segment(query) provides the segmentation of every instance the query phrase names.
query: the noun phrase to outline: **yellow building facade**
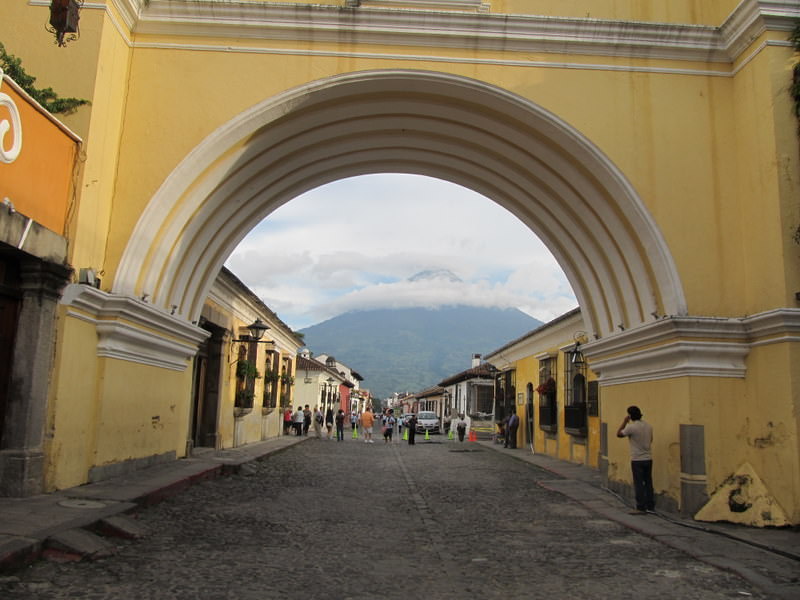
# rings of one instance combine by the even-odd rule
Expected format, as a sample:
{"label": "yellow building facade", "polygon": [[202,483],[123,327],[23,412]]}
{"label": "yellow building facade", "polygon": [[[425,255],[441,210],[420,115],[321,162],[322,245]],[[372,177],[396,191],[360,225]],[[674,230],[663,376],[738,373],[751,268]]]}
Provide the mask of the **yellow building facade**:
{"label": "yellow building facade", "polygon": [[[85,142],[76,208],[68,223],[69,265],[103,275],[91,298],[67,288],[59,306],[50,405],[75,406],[103,427],[80,438],[86,418],[57,424],[46,442],[53,459],[46,470],[46,488],[82,483],[91,469],[171,452],[184,455],[194,355],[208,335],[198,325],[216,275],[237,243],[266,215],[304,191],[344,177],[380,172],[404,172],[439,177],[478,191],[510,210],[545,242],[561,264],[578,299],[587,343],[581,347],[598,379],[603,409],[597,423],[614,425],[627,404],[639,404],[656,428],[659,457],[655,483],[677,507],[692,512],[709,504],[742,468],[754,474],[775,504],[764,524],[800,521],[800,451],[798,447],[800,250],[791,238],[799,223],[797,124],[788,90],[795,55],[787,37],[800,16],[796,0],[688,0],[654,3],[616,1],[332,0],[318,3],[106,0],[83,4],[79,40],[58,49],[42,31],[50,10],[48,0],[29,0],[0,7],[0,39],[45,86],[92,102],[64,120]],[[626,482],[627,448],[612,438],[600,465],[611,482]],[[148,381],[146,391],[130,383]]]}

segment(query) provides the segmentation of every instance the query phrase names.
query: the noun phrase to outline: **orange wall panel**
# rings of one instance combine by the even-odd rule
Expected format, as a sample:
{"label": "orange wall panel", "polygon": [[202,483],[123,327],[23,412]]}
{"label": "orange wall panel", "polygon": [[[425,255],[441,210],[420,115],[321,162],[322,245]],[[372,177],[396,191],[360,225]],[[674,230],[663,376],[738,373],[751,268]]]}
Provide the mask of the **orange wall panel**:
{"label": "orange wall panel", "polygon": [[[80,140],[8,80],[3,79],[0,94],[7,94],[20,116],[22,135],[22,146],[19,156],[9,164],[0,162],[0,199],[8,198],[19,213],[31,218],[52,231],[61,235],[65,235],[67,211],[73,192],[73,173],[79,148]],[[9,151],[17,134],[12,125],[2,142],[5,149]],[[11,109],[0,104],[0,122],[7,121],[11,125]]]}

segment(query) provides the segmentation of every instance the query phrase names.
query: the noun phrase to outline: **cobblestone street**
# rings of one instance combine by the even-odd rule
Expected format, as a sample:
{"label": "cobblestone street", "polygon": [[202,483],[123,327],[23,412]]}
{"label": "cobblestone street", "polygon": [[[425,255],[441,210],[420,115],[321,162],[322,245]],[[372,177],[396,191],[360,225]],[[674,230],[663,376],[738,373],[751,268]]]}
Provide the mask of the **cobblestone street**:
{"label": "cobblestone street", "polygon": [[348,437],[342,442],[312,439],[259,462],[248,463],[238,475],[200,483],[172,498],[138,512],[136,517],[149,533],[138,541],[120,541],[117,555],[92,562],[63,563],[42,561],[0,582],[0,597],[20,599],[132,598],[235,599],[501,598],[506,599],[550,598],[633,599],[648,597],[683,599],[768,598],[739,577],[710,566],[591,512],[579,503],[537,484],[555,477],[552,473],[474,444],[458,445],[436,435],[432,443],[386,445],[378,438],[373,445]]}

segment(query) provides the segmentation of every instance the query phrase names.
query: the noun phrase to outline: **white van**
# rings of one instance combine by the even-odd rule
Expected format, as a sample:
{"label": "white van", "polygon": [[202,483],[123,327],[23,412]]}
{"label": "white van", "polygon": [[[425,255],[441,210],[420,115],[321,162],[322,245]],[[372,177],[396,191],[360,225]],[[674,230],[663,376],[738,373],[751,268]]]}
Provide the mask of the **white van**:
{"label": "white van", "polygon": [[422,411],[417,414],[417,419],[416,432],[421,433],[428,431],[431,433],[440,433],[440,426],[438,417],[435,412],[429,411]]}

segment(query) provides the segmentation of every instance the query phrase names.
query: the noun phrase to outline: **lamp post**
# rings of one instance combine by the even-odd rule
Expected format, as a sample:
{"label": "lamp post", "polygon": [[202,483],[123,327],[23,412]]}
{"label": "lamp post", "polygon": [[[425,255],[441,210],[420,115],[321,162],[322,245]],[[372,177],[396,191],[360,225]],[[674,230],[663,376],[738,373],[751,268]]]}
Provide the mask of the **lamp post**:
{"label": "lamp post", "polygon": [[[259,342],[269,327],[265,324],[258,318],[251,324],[247,327],[250,333],[251,340]],[[266,341],[262,343],[269,343],[272,341]]]}
{"label": "lamp post", "polygon": [[248,334],[246,337],[240,337],[233,340],[233,343],[249,344],[251,343],[260,344],[274,344],[274,340],[262,340],[265,332],[271,328],[265,324],[257,317],[256,320],[251,324],[247,326]]}

